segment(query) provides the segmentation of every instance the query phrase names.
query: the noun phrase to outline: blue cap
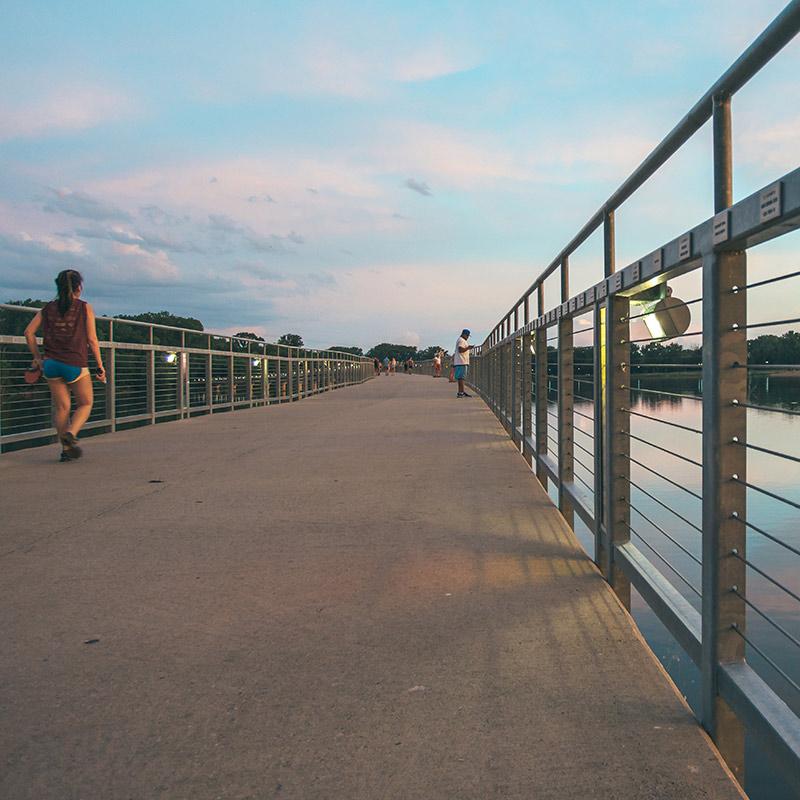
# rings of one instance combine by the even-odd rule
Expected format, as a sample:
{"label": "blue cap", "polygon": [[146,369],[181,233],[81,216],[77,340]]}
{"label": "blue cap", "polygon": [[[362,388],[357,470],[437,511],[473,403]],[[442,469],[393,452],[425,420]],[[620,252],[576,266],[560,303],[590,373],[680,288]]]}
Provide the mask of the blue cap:
{"label": "blue cap", "polygon": [[461,336],[469,336],[471,332],[470,331],[469,329],[464,329],[463,328]]}

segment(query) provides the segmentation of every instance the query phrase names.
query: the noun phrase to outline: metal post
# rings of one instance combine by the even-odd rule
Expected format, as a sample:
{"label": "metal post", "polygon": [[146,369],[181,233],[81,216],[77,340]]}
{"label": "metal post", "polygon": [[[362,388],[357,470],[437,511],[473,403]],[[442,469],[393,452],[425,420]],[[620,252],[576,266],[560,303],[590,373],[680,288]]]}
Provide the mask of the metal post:
{"label": "metal post", "polygon": [[519,423],[519,352],[520,337],[514,335],[509,345],[510,367],[510,430],[512,441],[518,444],[519,440],[519,435],[518,431]]}
{"label": "metal post", "polygon": [[[558,460],[559,482],[558,491],[559,509],[569,526],[574,528],[574,512],[571,500],[565,489],[565,483],[574,483],[574,447],[573,443],[574,429],[574,373],[573,324],[571,316],[563,316],[558,323],[558,441]],[[561,303],[566,302],[569,298],[569,267],[568,258],[564,257],[561,264]]]}
{"label": "metal post", "polygon": [[[630,609],[630,582],[621,570],[614,568],[614,546],[630,540],[630,437],[630,417],[627,412],[630,406],[629,373],[630,352],[629,333],[629,299],[608,293],[605,301],[604,360],[602,402],[603,433],[603,498],[605,534],[601,543],[600,564],[602,572],[626,608]],[[615,272],[615,247],[614,210],[607,210],[604,219],[604,272],[607,277]]]}
{"label": "metal post", "polygon": [[605,374],[605,309],[600,302],[596,302],[593,311],[593,415],[594,457],[593,461],[594,477],[593,483],[594,495],[594,562],[600,567],[602,563],[602,551],[605,532],[604,522],[603,465],[603,418]]}
{"label": "metal post", "polygon": [[532,434],[532,374],[531,367],[533,336],[529,332],[523,335],[520,361],[522,374],[521,386],[522,398],[522,425],[523,455],[531,466],[534,460],[534,453],[529,444]]}
{"label": "metal post", "polygon": [[209,409],[209,413],[213,413],[214,398],[213,393],[213,357],[211,352],[212,346],[211,336],[207,336],[207,343],[208,350],[207,359],[206,389],[207,403]]}
{"label": "metal post", "polygon": [[[741,559],[746,557],[746,529],[733,515],[746,520],[746,451],[742,444],[747,441],[746,410],[738,404],[747,400],[747,358],[746,324],[747,318],[746,292],[733,289],[747,284],[746,256],[745,252],[712,252],[704,255],[702,269],[703,294],[703,505],[702,588],[702,721],[740,783],[744,780],[744,728],[728,705],[718,696],[717,673],[719,662],[743,661],[745,644],[739,633],[745,634],[746,606],[740,595],[746,596],[746,567]],[[714,98],[713,116],[715,185],[715,212],[724,211],[732,202],[732,179],[730,98]]]}
{"label": "metal post", "polygon": [[[151,348],[147,354],[147,406],[150,417],[150,424],[155,424],[155,351]],[[152,342],[152,327],[151,329],[151,344]]]}
{"label": "metal post", "polygon": [[[537,477],[544,488],[547,489],[547,472],[538,457],[547,454],[548,449],[547,444],[548,366],[547,343],[547,327],[541,327],[536,331],[534,347],[535,351],[535,391],[536,413],[535,440],[537,457],[536,462],[536,471]],[[537,288],[537,296],[538,312],[540,316],[544,313],[544,287],[542,283]]]}
{"label": "metal post", "polygon": [[246,363],[246,381],[247,385],[246,394],[246,398],[249,402],[249,407],[253,407],[254,403],[253,399],[252,382],[252,355],[249,351],[249,344],[248,346],[248,357]]}
{"label": "metal post", "polygon": [[109,320],[109,349],[106,355],[106,385],[105,389],[106,395],[106,414],[110,422],[110,429],[113,433],[116,429],[116,385],[115,364],[116,360],[115,356],[113,320]]}

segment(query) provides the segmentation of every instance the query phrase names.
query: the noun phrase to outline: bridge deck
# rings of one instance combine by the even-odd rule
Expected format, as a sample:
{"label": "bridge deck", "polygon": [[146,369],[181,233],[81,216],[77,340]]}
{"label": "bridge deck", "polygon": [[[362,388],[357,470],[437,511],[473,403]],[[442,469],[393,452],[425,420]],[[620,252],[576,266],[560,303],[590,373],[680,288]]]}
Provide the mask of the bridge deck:
{"label": "bridge deck", "polygon": [[3,456],[0,465],[3,499],[0,678],[3,685],[0,796],[11,798],[478,798],[734,798],[740,796],[711,747],[608,589],[489,411],[479,399],[457,400],[445,380],[397,375],[289,405],[206,417],[87,440],[84,460],[60,466],[49,447]]}

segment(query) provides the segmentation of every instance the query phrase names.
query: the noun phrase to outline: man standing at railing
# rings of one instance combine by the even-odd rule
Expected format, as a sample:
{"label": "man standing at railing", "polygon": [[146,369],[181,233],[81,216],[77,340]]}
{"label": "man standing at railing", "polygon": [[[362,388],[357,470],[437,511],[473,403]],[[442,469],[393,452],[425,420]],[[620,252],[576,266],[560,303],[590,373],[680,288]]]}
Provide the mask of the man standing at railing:
{"label": "man standing at railing", "polygon": [[469,352],[474,346],[467,343],[470,333],[469,329],[463,329],[461,334],[456,343],[454,357],[454,376],[458,383],[458,388],[457,397],[472,397],[464,390],[464,382],[469,364]]}

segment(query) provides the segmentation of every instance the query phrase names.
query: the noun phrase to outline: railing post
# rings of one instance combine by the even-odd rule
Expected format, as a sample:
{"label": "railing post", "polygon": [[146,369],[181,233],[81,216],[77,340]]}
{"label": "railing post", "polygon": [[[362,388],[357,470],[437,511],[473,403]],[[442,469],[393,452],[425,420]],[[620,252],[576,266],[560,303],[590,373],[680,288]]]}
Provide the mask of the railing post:
{"label": "railing post", "polygon": [[605,533],[604,518],[604,487],[603,474],[604,470],[603,411],[605,362],[604,358],[605,346],[605,309],[598,300],[593,309],[593,388],[592,386],[594,453],[593,463],[594,473],[593,485],[594,493],[594,561],[597,566],[602,568],[603,555],[603,545]]}
{"label": "railing post", "polygon": [[[630,348],[629,337],[629,300],[608,290],[610,282],[607,277],[605,292],[605,361],[603,401],[604,487],[604,516],[605,534],[601,555],[601,570],[626,608],[630,609],[630,582],[620,569],[615,568],[614,546],[630,540],[630,465],[629,410],[630,402],[629,375]],[[604,222],[605,272],[608,277],[614,272],[614,211],[607,211]]]}
{"label": "railing post", "polygon": [[[559,483],[558,490],[559,510],[570,527],[574,529],[574,513],[573,506],[564,484],[574,482],[574,451],[573,438],[574,416],[573,412],[574,402],[574,375],[573,324],[571,316],[565,315],[558,320],[558,458]],[[569,298],[569,266],[568,259],[565,255],[561,264],[561,303],[566,302]]]}
{"label": "railing post", "polygon": [[[740,520],[746,519],[746,448],[741,444],[747,441],[746,409],[739,404],[747,401],[747,346],[745,325],[747,321],[746,291],[734,290],[747,284],[746,254],[742,252],[709,252],[704,255],[702,267],[703,297],[703,426],[702,662],[702,722],[740,783],[744,780],[744,728],[731,709],[718,695],[717,678],[719,662],[743,661],[745,653],[745,624],[746,568],[743,560],[746,556],[746,531]],[[723,211],[732,203],[730,98],[714,98],[713,119],[715,183],[715,213]]]}
{"label": "railing post", "polygon": [[[547,489],[547,472],[538,457],[546,455],[548,450],[547,439],[548,377],[547,326],[542,326],[536,330],[534,347],[535,369],[535,382],[536,422],[535,430],[536,460],[536,475],[543,487]],[[539,315],[543,315],[544,305],[544,287],[542,283],[538,287],[537,298]]]}
{"label": "railing post", "polygon": [[105,389],[106,397],[106,414],[110,421],[110,432],[116,431],[116,376],[115,374],[116,350],[114,346],[114,331],[113,320],[109,320],[109,348],[106,355],[106,385]]}
{"label": "railing post", "polygon": [[207,361],[206,386],[207,404],[209,409],[209,413],[213,413],[214,398],[213,393],[213,366],[212,341],[210,334],[207,338],[207,348],[208,346]]}
{"label": "railing post", "polygon": [[512,397],[511,401],[512,409],[511,418],[512,436],[512,440],[519,446],[520,440],[520,399],[521,367],[520,349],[522,338],[516,334],[512,341]]}
{"label": "railing post", "polygon": [[529,465],[533,466],[535,456],[530,444],[532,436],[532,375],[531,366],[533,343],[533,337],[529,331],[522,338],[521,356],[520,356],[522,375],[521,385],[522,397],[522,453]]}
{"label": "railing post", "polygon": [[146,380],[147,388],[147,407],[150,418],[150,424],[155,424],[156,417],[155,416],[155,351],[151,348],[147,353],[147,376]]}
{"label": "railing post", "polygon": [[234,408],[236,399],[235,366],[233,353],[234,343],[233,337],[229,337],[228,372],[227,382],[228,386],[228,393],[229,403],[232,409]]}

